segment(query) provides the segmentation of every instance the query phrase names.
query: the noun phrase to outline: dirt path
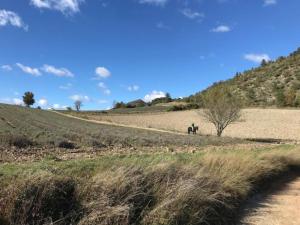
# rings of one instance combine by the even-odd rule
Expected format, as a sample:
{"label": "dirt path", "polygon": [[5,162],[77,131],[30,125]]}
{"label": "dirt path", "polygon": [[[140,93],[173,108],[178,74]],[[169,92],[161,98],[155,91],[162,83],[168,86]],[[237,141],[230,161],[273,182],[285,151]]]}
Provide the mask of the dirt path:
{"label": "dirt path", "polygon": [[104,121],[95,120],[87,119],[82,118],[66,114],[55,111],[50,111],[56,113],[63,116],[89,122],[106,125],[109,125],[121,127],[131,128],[145,130],[159,132],[172,134],[188,136],[186,135],[189,135],[181,132],[171,131],[154,128],[150,128],[142,127],[131,125],[127,125],[116,123]]}
{"label": "dirt path", "polygon": [[255,198],[252,203],[253,204],[247,216],[242,220],[241,225],[300,225],[300,176],[287,184],[284,188],[277,192],[272,194],[262,201]]}

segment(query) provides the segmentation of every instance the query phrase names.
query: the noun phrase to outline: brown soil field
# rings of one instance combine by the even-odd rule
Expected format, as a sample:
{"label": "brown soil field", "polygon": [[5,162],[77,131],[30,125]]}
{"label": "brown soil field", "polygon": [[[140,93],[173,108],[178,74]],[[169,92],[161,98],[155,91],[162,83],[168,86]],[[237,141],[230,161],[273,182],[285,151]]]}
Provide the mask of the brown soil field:
{"label": "brown soil field", "polygon": [[[242,116],[239,121],[229,126],[224,132],[224,136],[243,138],[267,138],[291,140],[295,140],[300,141],[300,110],[284,109],[244,109],[242,112]],[[94,115],[82,114],[85,118],[119,124],[141,127],[148,128],[152,128],[186,133],[187,127],[194,123],[199,126],[200,132],[203,135],[215,135],[215,130],[212,124],[208,123],[199,110],[191,110],[193,111],[170,112],[139,114],[128,114],[116,115],[104,114]]]}

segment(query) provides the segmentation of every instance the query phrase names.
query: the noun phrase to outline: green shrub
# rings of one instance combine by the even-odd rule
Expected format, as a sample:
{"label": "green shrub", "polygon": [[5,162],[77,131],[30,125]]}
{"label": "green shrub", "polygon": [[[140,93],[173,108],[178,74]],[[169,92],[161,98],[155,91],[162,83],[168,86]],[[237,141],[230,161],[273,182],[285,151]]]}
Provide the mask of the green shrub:
{"label": "green shrub", "polygon": [[190,103],[185,105],[183,104],[171,106],[170,109],[169,107],[167,111],[182,111],[187,110],[198,109],[201,107],[198,104]]}
{"label": "green shrub", "polygon": [[276,100],[276,105],[280,107],[282,107],[286,105],[284,92],[283,91],[282,89],[278,89],[275,94]]}

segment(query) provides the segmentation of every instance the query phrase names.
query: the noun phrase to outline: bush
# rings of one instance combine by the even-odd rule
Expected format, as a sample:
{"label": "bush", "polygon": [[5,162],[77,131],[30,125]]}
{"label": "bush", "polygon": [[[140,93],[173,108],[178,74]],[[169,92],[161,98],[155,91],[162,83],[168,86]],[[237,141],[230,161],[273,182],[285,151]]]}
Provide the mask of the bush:
{"label": "bush", "polygon": [[96,140],[91,140],[89,144],[91,146],[94,148],[103,148],[108,147],[106,145]]}
{"label": "bush", "polygon": [[151,105],[154,105],[162,103],[167,103],[172,102],[172,99],[170,95],[168,94],[167,93],[166,97],[157,98],[151,101]]}
{"label": "bush", "polygon": [[190,103],[186,105],[183,105],[183,104],[171,106],[167,111],[182,111],[187,110],[198,109],[201,107],[198,104]]}
{"label": "bush", "polygon": [[71,149],[75,149],[76,147],[74,143],[67,141],[61,141],[58,145],[59,148]]}
{"label": "bush", "polygon": [[1,135],[0,138],[0,142],[3,144],[16,147],[20,149],[22,148],[26,148],[32,146],[34,143],[28,137],[24,136],[8,134],[4,135]]}
{"label": "bush", "polygon": [[74,181],[70,179],[56,179],[58,178],[41,181],[35,181],[22,190],[15,201],[11,216],[11,224],[16,224],[25,225],[29,224],[36,225],[52,224],[54,222],[59,225],[66,225],[73,224],[78,218],[79,205],[76,194],[76,186]]}

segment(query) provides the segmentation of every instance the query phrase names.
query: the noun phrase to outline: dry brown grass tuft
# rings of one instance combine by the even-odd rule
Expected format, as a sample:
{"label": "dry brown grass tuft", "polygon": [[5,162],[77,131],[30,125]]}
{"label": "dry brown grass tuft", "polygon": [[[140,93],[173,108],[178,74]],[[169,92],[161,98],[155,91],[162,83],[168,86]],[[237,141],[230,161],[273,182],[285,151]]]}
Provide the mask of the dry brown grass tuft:
{"label": "dry brown grass tuft", "polygon": [[142,213],[152,201],[151,189],[145,175],[142,170],[134,167],[130,168],[122,168],[116,168],[116,171],[109,171],[105,173],[96,174],[92,179],[90,185],[84,194],[86,200],[84,206],[85,204],[87,215],[79,224],[85,224],[89,225],[96,224],[102,225],[125,224],[137,224],[141,218]]}
{"label": "dry brown grass tuft", "polygon": [[22,225],[26,225],[30,224],[39,225],[49,224],[68,225],[76,222],[79,218],[79,213],[80,205],[77,198],[75,182],[71,179],[65,178],[45,178],[37,177],[18,184],[10,185],[2,192],[0,198],[3,205],[0,205],[0,216],[7,224],[16,225],[14,224]]}

